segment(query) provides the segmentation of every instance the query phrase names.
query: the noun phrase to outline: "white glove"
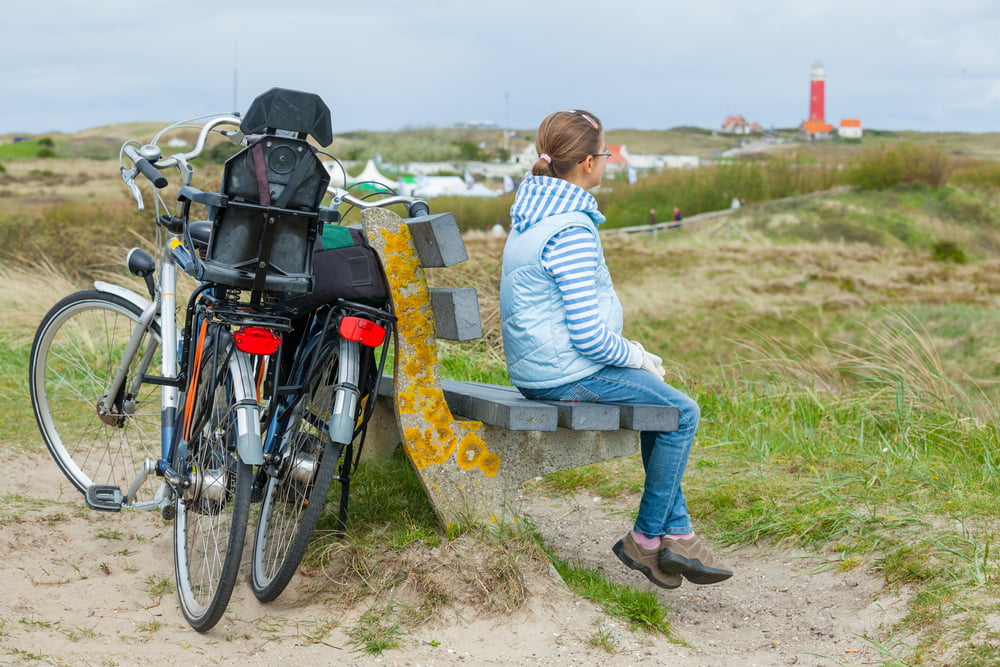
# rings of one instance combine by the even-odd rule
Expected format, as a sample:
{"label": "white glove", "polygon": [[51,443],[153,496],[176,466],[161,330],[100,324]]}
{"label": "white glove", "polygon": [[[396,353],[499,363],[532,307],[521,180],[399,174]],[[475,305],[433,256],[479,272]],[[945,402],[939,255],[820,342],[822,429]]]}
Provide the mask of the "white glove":
{"label": "white glove", "polygon": [[662,364],[662,358],[649,352],[637,341],[630,341],[630,345],[635,352],[641,353],[641,369],[646,371],[661,379],[665,378],[665,370]]}

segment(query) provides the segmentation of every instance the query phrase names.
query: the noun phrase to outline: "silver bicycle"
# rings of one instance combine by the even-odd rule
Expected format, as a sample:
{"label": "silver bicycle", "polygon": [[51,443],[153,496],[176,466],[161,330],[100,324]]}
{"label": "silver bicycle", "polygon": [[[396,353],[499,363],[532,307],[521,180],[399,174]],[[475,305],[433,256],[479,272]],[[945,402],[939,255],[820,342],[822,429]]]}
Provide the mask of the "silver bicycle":
{"label": "silver bicycle", "polygon": [[[245,541],[255,466],[263,465],[260,399],[284,334],[291,330],[291,309],[277,296],[308,292],[312,286],[311,258],[316,232],[330,211],[319,206],[330,179],[306,137],[330,140],[329,112],[318,96],[275,88],[256,99],[244,119],[232,114],[197,120],[198,134],[193,149],[163,158],[160,147],[169,133],[192,123],[169,125],[148,143],[126,142],[121,151],[121,175],[142,210],[144,200],[135,178],[141,173],[154,187],[158,258],[134,247],[125,260],[130,273],[144,279],[148,294],[105,282],[63,298],[45,316],[36,333],[30,357],[30,394],[37,422],[52,458],[95,510],[156,509],[174,522],[174,552],[178,597],[185,617],[195,630],[205,632],[219,621],[231,597]],[[203,153],[210,135],[221,134],[245,146],[226,162],[221,193],[207,193],[192,187],[192,160]],[[180,174],[176,205],[171,213],[158,190],[168,185],[162,169]],[[189,273],[198,281],[185,306],[178,312],[178,269]],[[203,205],[208,220],[192,220],[191,204]]]}

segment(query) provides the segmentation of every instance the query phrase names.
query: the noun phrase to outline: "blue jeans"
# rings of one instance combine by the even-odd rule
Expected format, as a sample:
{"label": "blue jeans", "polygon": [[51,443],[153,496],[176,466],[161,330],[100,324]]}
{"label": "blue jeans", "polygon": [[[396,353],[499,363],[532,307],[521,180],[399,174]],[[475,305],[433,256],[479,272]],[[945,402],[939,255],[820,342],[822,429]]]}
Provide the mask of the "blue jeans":
{"label": "blue jeans", "polygon": [[551,388],[539,389],[520,388],[521,393],[531,399],[591,402],[651,404],[679,407],[679,429],[674,432],[640,432],[640,447],[645,476],[644,488],[634,529],[650,537],[693,532],[681,484],[700,417],[700,408],[693,399],[645,370],[607,366],[596,373],[581,380]]}

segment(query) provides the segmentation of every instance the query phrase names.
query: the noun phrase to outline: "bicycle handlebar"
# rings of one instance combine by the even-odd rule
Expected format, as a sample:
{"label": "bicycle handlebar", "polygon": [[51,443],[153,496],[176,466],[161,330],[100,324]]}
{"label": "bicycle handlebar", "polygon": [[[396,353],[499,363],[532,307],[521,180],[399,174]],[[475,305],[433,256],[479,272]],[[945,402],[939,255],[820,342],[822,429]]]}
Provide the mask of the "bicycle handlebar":
{"label": "bicycle handlebar", "polygon": [[332,204],[336,206],[343,202],[361,209],[380,208],[398,204],[406,205],[409,217],[417,217],[429,214],[429,207],[426,201],[421,199],[402,195],[395,195],[372,201],[361,199],[342,190],[335,192]]}
{"label": "bicycle handlebar", "polygon": [[[120,158],[120,168],[123,180],[134,196],[139,210],[143,210],[144,206],[141,192],[135,182],[136,174],[141,173],[158,189],[164,188],[168,183],[167,177],[158,171],[175,166],[181,174],[181,185],[189,185],[194,171],[188,161],[198,156],[203,152],[209,133],[219,125],[232,125],[239,128],[241,119],[234,115],[211,116],[201,127],[195,144],[191,151],[163,158],[158,142],[165,133],[179,127],[191,127],[191,121],[171,124],[158,132],[149,143],[141,145],[135,140],[128,141],[122,146],[121,155],[132,163],[131,168],[127,167],[124,160]],[[230,132],[220,131],[226,136],[243,138],[242,131],[238,129]]]}
{"label": "bicycle handlebar", "polygon": [[[164,169],[169,167],[183,165],[188,161],[198,156],[203,152],[208,136],[213,129],[221,125],[233,125],[239,127],[242,120],[238,116],[225,115],[212,118],[203,125],[192,150],[185,153],[178,153],[163,159],[156,157],[153,166],[158,169]],[[148,146],[156,146],[156,143],[165,132],[183,124],[174,124],[160,131]],[[236,131],[232,133],[232,137],[238,136],[242,137],[242,131]]]}

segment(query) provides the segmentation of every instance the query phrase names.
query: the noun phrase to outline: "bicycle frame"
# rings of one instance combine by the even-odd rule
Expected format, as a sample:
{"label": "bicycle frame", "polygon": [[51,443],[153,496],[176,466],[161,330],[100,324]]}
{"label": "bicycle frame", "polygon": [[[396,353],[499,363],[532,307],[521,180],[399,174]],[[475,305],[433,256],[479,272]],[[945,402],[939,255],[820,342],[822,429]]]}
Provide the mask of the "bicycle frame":
{"label": "bicycle frame", "polygon": [[[133,378],[134,385],[130,389],[134,392],[140,383],[161,384],[161,458],[157,461],[146,460],[129,487],[121,506],[139,509],[164,508],[172,499],[161,490],[153,501],[137,504],[129,503],[139,488],[153,473],[164,478],[175,489],[184,482],[184,477],[171,467],[181,435],[177,431],[180,411],[180,393],[186,382],[178,355],[179,331],[175,317],[164,318],[161,314],[176,311],[176,268],[168,252],[161,266],[158,299],[150,301],[123,287],[98,281],[94,284],[98,290],[122,296],[143,309],[142,313],[106,395],[116,397],[125,381],[128,368],[138,352],[141,338],[149,332],[156,321],[160,324],[161,376],[147,375],[147,365],[140,366],[140,373]],[[250,437],[238,441],[237,454],[244,463],[257,466],[263,463],[263,440],[259,421],[247,413],[259,406],[254,377],[253,362],[248,354],[234,349],[227,362],[233,377],[241,379],[232,386],[239,432]],[[156,344],[151,341],[145,351],[150,352]],[[143,356],[145,365],[152,355],[147,354]]]}

